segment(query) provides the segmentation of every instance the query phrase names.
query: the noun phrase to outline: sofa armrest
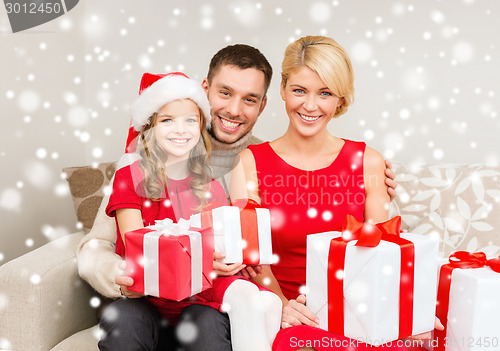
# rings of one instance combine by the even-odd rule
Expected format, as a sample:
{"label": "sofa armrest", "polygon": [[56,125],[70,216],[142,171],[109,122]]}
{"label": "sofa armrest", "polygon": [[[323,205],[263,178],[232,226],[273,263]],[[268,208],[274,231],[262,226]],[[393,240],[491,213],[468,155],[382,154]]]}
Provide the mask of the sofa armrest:
{"label": "sofa armrest", "polygon": [[0,340],[8,349],[17,350],[48,350],[58,343],[76,332],[88,328],[97,323],[96,312],[90,305],[90,298],[99,295],[78,277],[75,250],[83,235],[81,232],[62,237],[20,257],[4,264],[0,268]]}

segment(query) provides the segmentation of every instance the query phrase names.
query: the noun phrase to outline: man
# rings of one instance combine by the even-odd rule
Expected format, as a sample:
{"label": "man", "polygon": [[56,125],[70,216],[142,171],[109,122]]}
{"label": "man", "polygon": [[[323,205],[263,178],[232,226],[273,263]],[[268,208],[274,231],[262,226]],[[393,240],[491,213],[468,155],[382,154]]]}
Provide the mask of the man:
{"label": "man", "polygon": [[[208,96],[212,109],[211,141],[213,148],[211,159],[215,178],[221,182],[228,194],[230,172],[235,156],[249,145],[263,142],[252,135],[252,129],[267,103],[266,95],[272,76],[272,67],[260,51],[247,45],[237,44],[221,49],[211,60],[207,77],[202,84]],[[161,322],[155,310],[137,293],[128,291],[127,287],[133,284],[132,278],[123,276],[124,261],[114,252],[114,245],[117,239],[115,221],[111,218],[106,216],[105,211],[109,198],[103,199],[91,232],[84,237],[77,250],[79,273],[91,286],[104,296],[115,299],[124,295],[129,298],[115,300],[104,312],[100,325],[106,334],[99,344],[101,350],[123,349],[132,350],[145,350],[168,349],[166,345],[172,343],[172,329]],[[228,316],[208,306],[192,305],[185,309],[180,319],[178,330],[178,336],[185,350],[231,350]],[[227,265],[214,261],[214,270],[220,275],[233,275],[241,269],[241,265],[237,264]],[[393,196],[396,185],[393,174],[389,168],[387,172],[388,177],[389,193]],[[189,330],[190,324],[197,327]],[[214,254],[214,259],[222,258]]]}

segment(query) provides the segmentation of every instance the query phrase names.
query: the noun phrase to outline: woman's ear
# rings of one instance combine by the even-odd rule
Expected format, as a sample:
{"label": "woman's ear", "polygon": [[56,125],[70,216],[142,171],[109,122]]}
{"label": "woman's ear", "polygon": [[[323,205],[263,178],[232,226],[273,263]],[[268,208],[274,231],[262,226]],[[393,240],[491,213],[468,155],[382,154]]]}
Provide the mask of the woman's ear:
{"label": "woman's ear", "polygon": [[285,87],[283,83],[283,80],[280,85],[280,94],[283,101],[285,101]]}
{"label": "woman's ear", "polygon": [[340,98],[337,104],[337,107],[339,107],[345,103],[345,98],[341,97],[343,98]]}

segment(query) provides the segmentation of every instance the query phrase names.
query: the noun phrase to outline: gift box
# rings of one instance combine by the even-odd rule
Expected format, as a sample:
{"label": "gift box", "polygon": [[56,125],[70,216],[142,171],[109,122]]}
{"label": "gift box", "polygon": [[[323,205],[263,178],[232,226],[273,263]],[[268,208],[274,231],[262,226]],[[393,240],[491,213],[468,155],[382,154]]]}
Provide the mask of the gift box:
{"label": "gift box", "polygon": [[348,216],[342,232],[328,232],[307,235],[307,270],[306,274],[307,298],[307,306],[319,319],[320,327],[333,333],[346,336],[376,346],[398,339],[432,330],[434,326],[436,295],[436,285],[438,241],[430,237],[408,233],[400,234],[400,218],[396,217],[390,221],[375,225],[359,222],[353,216]]}
{"label": "gift box", "polygon": [[176,301],[185,299],[211,287],[212,283],[210,276],[213,269],[213,235],[209,229],[201,232],[192,230],[186,222],[174,223],[169,218],[161,221],[156,221],[155,225],[143,228],[125,233],[126,255],[126,274],[134,279],[134,283],[128,290]]}
{"label": "gift box", "polygon": [[435,351],[441,351],[500,350],[500,257],[488,260],[483,252],[471,253],[464,251],[459,251],[449,256],[449,262],[441,266],[439,276],[437,316],[445,327],[444,331],[434,331],[434,336],[429,348]]}
{"label": "gift box", "polygon": [[252,200],[238,200],[230,206],[218,206],[213,204],[203,210],[202,213],[192,216],[190,222],[193,227],[207,228],[212,226],[214,234],[214,238],[215,252],[219,252],[225,254],[225,258],[221,261],[224,263],[241,263],[253,265],[260,264],[270,264],[274,263],[271,239],[271,228],[270,213],[268,209],[262,208],[259,204]]}

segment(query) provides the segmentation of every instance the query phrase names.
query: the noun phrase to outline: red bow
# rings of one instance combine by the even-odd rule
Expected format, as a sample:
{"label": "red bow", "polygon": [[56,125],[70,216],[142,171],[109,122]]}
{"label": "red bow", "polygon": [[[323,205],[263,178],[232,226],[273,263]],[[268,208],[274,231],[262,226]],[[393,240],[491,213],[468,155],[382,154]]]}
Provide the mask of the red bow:
{"label": "red bow", "polygon": [[347,241],[358,240],[355,246],[372,247],[378,246],[381,240],[385,240],[384,235],[395,235],[399,237],[401,224],[401,217],[397,216],[387,221],[375,224],[360,221],[355,217],[351,215],[346,215],[342,230],[342,238]]}
{"label": "red bow", "polygon": [[449,299],[452,275],[452,271],[457,268],[464,269],[473,269],[488,266],[495,272],[500,273],[500,256],[492,259],[488,260],[485,253],[481,252],[472,253],[465,251],[457,251],[449,256],[449,263],[442,266],[440,272],[437,300],[436,315],[444,326],[446,328],[441,331],[435,330],[434,337],[438,342],[437,351],[445,351],[445,341],[447,330],[447,318],[449,307]]}
{"label": "red bow", "polygon": [[328,270],[328,291],[329,331],[339,334],[344,335],[343,278],[337,278],[337,271],[344,271],[347,242],[353,240],[358,240],[355,246],[376,247],[382,240],[395,243],[401,247],[399,310],[400,321],[399,334],[400,338],[412,335],[413,321],[414,261],[415,254],[413,243],[400,237],[401,217],[397,216],[387,221],[375,224],[361,222],[351,215],[347,215],[343,226],[342,237],[331,240],[330,246]]}

